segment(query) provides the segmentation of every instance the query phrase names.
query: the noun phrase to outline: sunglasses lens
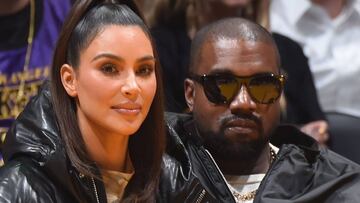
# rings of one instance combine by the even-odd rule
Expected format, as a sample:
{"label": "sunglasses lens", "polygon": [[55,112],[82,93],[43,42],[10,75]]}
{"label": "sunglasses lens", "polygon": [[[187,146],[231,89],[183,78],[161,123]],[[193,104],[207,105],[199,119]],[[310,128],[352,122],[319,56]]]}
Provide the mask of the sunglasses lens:
{"label": "sunglasses lens", "polygon": [[222,96],[225,97],[226,101],[230,101],[234,95],[235,93],[236,95],[238,84],[235,82],[237,81],[235,81],[230,83],[218,84],[218,86],[219,88]]}
{"label": "sunglasses lens", "polygon": [[255,101],[259,103],[266,104],[273,103],[280,96],[282,88],[281,82],[277,77],[273,76],[261,76],[259,77],[254,78],[250,81],[249,88],[249,92]]}
{"label": "sunglasses lens", "polygon": [[236,79],[229,77],[209,77],[205,79],[204,83],[204,87],[205,93],[209,101],[210,101],[216,104],[226,103],[230,100],[231,100],[233,96],[237,89],[237,83]]}
{"label": "sunglasses lens", "polygon": [[[217,104],[222,104],[229,103],[238,92],[241,81],[235,77],[231,76],[206,76],[203,81],[203,85],[206,96],[210,102]],[[246,85],[248,89],[248,92],[254,101],[258,103],[264,104],[268,104],[272,103],[278,99],[281,93],[282,89],[282,77],[281,79],[276,76],[272,75],[257,75],[259,76],[250,77],[250,80],[246,79],[245,80],[250,82]]]}

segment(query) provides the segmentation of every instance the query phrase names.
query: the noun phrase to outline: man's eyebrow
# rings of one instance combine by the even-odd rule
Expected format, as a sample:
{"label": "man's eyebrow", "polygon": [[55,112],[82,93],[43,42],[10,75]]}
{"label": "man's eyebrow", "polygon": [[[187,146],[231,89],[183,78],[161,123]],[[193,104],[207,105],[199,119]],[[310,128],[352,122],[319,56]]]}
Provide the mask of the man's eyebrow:
{"label": "man's eyebrow", "polygon": [[[207,75],[213,75],[217,74],[224,75],[232,75],[236,76],[237,74],[236,75],[233,71],[226,69],[214,69],[210,71]],[[275,73],[268,71],[260,71],[262,72],[258,72],[254,74],[251,75],[255,75],[268,74],[270,73],[277,74],[275,71]]]}
{"label": "man's eyebrow", "polygon": [[94,61],[99,59],[100,58],[109,58],[119,61],[124,61],[124,60],[123,58],[113,54],[109,53],[102,53],[97,55],[90,61]]}

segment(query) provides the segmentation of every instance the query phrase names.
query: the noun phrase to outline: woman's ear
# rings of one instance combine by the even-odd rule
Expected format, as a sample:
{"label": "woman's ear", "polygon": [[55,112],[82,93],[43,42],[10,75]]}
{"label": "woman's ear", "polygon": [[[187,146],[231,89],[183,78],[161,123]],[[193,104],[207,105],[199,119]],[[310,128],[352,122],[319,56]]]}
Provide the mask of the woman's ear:
{"label": "woman's ear", "polygon": [[63,64],[60,70],[62,84],[64,87],[68,95],[72,97],[76,97],[77,95],[77,87],[76,89],[77,82],[75,70],[74,71],[73,67],[68,64]]}
{"label": "woman's ear", "polygon": [[194,83],[193,81],[189,79],[185,79],[184,86],[185,92],[185,96],[186,102],[189,108],[189,111],[192,112],[193,110],[194,97],[195,95]]}

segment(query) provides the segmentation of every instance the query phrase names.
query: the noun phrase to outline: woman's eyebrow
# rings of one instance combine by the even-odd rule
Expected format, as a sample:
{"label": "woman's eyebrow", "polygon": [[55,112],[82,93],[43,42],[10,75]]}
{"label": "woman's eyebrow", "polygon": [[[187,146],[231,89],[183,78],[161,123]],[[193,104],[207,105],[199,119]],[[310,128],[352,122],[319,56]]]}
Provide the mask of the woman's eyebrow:
{"label": "woman's eyebrow", "polygon": [[152,55],[146,55],[148,56],[144,56],[138,59],[137,62],[142,62],[151,60],[155,61],[156,60],[154,56]]}
{"label": "woman's eyebrow", "polygon": [[125,60],[121,57],[110,53],[102,53],[97,55],[90,61],[94,61],[100,58],[109,58],[119,61],[123,61]]}

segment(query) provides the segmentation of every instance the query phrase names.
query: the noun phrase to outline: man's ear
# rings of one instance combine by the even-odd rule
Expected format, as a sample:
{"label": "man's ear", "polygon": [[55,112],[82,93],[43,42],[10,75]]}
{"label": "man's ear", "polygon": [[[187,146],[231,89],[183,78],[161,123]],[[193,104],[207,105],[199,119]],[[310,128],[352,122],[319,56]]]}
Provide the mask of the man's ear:
{"label": "man's ear", "polygon": [[60,70],[62,84],[64,87],[68,95],[72,97],[76,97],[77,95],[77,90],[76,86],[77,84],[76,73],[72,66],[71,66],[68,64],[63,64]]}
{"label": "man's ear", "polygon": [[184,84],[185,96],[186,102],[189,108],[190,112],[192,112],[193,111],[193,107],[195,94],[195,90],[194,81],[191,81],[193,80],[187,78],[186,80],[185,78]]}

